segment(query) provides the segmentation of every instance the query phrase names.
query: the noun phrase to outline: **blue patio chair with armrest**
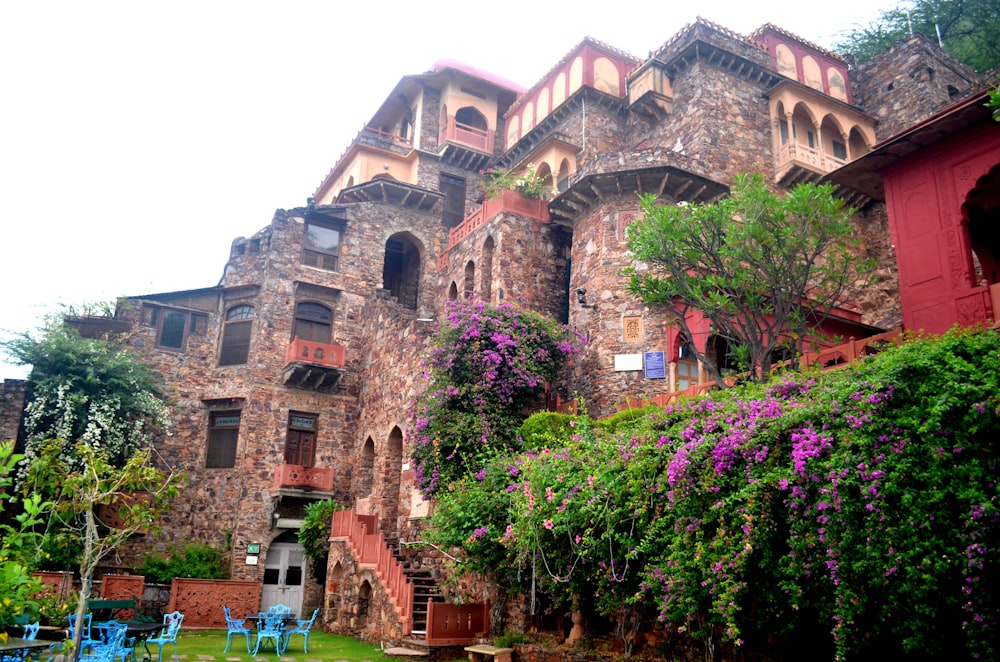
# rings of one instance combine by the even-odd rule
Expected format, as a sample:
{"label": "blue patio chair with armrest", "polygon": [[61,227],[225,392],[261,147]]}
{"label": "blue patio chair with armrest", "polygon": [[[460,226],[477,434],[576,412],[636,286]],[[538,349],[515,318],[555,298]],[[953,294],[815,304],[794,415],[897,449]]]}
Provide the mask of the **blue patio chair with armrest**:
{"label": "blue patio chair with armrest", "polygon": [[125,645],[127,625],[123,623],[115,623],[113,624],[104,624],[103,630],[107,639],[93,643],[88,652],[83,652],[79,658],[79,662],[113,662],[117,656],[122,654]]}
{"label": "blue patio chair with armrest", "polygon": [[[96,645],[116,647],[115,657],[121,657],[122,662],[134,662],[135,658],[134,650],[135,642],[135,637],[129,638],[127,634],[128,625],[125,623],[112,620],[96,625],[102,643]],[[118,636],[119,632],[123,633],[121,637]]]}
{"label": "blue patio chair with armrest", "polygon": [[288,630],[285,634],[284,650],[287,651],[291,636],[295,634],[301,634],[304,638],[304,643],[303,652],[308,654],[308,640],[310,631],[318,615],[319,609],[317,608],[313,613],[310,619],[306,620],[296,620],[297,626]]}
{"label": "blue patio chair with armrest", "polygon": [[250,630],[244,626],[245,619],[233,619],[229,607],[224,605],[223,608],[228,630],[227,635],[226,644],[223,652],[229,652],[231,645],[231,640],[234,634],[245,636],[247,653],[251,653]]}
{"label": "blue patio chair with armrest", "polygon": [[162,662],[163,649],[167,643],[172,644],[174,658],[177,654],[177,646],[176,641],[184,616],[180,611],[174,611],[163,616],[164,627],[157,637],[151,637],[145,641],[148,644],[155,644],[158,648],[158,662]]}
{"label": "blue patio chair with armrest", "polygon": [[283,604],[279,603],[268,608],[267,612],[272,612],[281,614],[287,617],[291,612],[291,607],[287,606]]}
{"label": "blue patio chair with armrest", "polygon": [[[100,639],[94,639],[91,631],[92,613],[88,612],[83,615],[81,627],[81,633],[79,646],[81,652],[85,652],[91,647],[96,644],[101,643]],[[74,641],[77,622],[77,615],[74,613],[69,615],[68,620],[68,638]]]}
{"label": "blue patio chair with armrest", "polygon": [[282,654],[284,650],[284,622],[285,616],[283,613],[275,611],[269,611],[264,613],[259,622],[256,639],[256,643],[252,655],[256,656],[262,645],[263,644],[273,644],[275,650],[278,655]]}

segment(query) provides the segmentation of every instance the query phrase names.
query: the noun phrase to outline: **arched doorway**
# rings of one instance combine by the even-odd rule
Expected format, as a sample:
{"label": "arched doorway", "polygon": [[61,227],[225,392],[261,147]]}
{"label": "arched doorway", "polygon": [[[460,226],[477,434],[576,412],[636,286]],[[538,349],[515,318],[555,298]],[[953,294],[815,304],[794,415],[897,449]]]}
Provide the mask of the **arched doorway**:
{"label": "arched doorway", "polygon": [[[977,180],[976,185],[968,194],[962,206],[963,221],[967,230],[969,245],[972,254],[970,264],[970,285],[975,286],[980,284],[991,285],[1000,283],[1000,165],[996,165],[985,175]],[[993,312],[994,319],[998,316],[998,311]]]}
{"label": "arched doorway", "polygon": [[422,251],[419,243],[409,232],[401,232],[391,236],[386,243],[383,270],[383,287],[394,297],[400,305],[413,310],[417,310],[418,302]]}
{"label": "arched doorway", "polygon": [[277,604],[289,605],[293,613],[300,614],[302,610],[305,558],[302,546],[297,542],[297,530],[287,530],[282,533],[269,545],[264,562],[264,572],[260,606],[263,611]]}

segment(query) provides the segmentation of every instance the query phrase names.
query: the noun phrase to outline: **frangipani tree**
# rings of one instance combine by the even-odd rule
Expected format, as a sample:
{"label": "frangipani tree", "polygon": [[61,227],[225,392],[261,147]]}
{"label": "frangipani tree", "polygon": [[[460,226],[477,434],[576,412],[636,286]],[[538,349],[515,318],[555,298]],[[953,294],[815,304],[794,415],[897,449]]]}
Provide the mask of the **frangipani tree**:
{"label": "frangipani tree", "polygon": [[855,211],[833,196],[831,185],[800,184],[783,196],[770,190],[760,175],[737,175],[730,196],[710,204],[660,205],[652,194],[641,198],[644,217],[628,227],[628,245],[638,263],[625,271],[628,293],[665,312],[670,322],[679,328],[697,357],[720,387],[726,387],[714,356],[697,348],[691,326],[692,316],[702,315],[709,321],[716,336],[726,340],[742,370],[752,379],[767,378],[774,362],[789,355],[793,369],[807,339],[833,310],[849,301],[854,289],[871,271],[871,262],[858,253],[851,216]]}

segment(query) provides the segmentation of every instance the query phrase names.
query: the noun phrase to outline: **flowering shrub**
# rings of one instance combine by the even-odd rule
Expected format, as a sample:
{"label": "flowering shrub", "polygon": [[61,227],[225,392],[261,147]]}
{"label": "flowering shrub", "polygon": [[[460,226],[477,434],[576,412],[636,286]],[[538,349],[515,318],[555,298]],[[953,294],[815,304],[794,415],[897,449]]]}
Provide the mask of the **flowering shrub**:
{"label": "flowering shrub", "polygon": [[808,648],[818,658],[844,659],[857,655],[899,657],[906,654],[994,659],[1000,603],[995,590],[1000,560],[1000,495],[997,481],[1000,423],[1000,336],[990,331],[959,331],[937,339],[916,339],[836,373],[791,375],[766,385],[752,385],[619,419],[608,430],[579,416],[560,440],[557,426],[545,426],[553,446],[499,457],[444,498],[449,507],[431,520],[439,537],[461,546],[477,569],[493,569],[499,583],[544,595],[556,605],[574,604],[613,620],[625,634],[627,622],[658,620],[708,653],[721,643],[754,653],[772,647],[779,653]]}
{"label": "flowering shrub", "polygon": [[484,186],[485,195],[489,199],[496,199],[504,190],[513,190],[529,198],[550,199],[558,195],[558,191],[537,176],[536,167],[532,162],[526,165],[526,173],[518,175],[501,168],[489,168],[480,171]]}
{"label": "flowering shrub", "polygon": [[418,401],[411,431],[412,453],[419,487],[428,496],[462,476],[481,470],[488,458],[519,446],[515,432],[523,416],[523,411],[535,398],[546,382],[555,377],[567,356],[578,351],[575,337],[565,328],[535,313],[510,305],[491,307],[480,301],[449,301],[447,318],[429,356],[430,384]]}

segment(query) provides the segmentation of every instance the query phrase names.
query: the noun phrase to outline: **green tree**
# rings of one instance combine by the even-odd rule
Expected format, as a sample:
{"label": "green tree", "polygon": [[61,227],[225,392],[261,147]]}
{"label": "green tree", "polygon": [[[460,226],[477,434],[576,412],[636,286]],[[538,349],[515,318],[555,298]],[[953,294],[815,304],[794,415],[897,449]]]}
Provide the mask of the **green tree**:
{"label": "green tree", "polygon": [[[95,449],[100,449],[112,464],[122,467],[135,451],[149,444],[154,434],[168,423],[167,408],[161,388],[161,378],[124,345],[111,339],[84,338],[61,318],[51,318],[35,335],[24,333],[0,344],[14,363],[33,367],[29,376],[25,423],[27,438],[25,456],[31,462],[39,444],[48,439],[78,440]],[[82,464],[69,455],[65,461],[82,469]]]}
{"label": "green tree", "polygon": [[893,9],[881,12],[878,18],[867,25],[857,25],[836,44],[836,50],[853,55],[858,63],[868,60],[912,33],[920,33],[938,43],[939,38],[945,50],[977,71],[985,72],[1000,64],[1000,0],[916,0],[911,3],[902,3]]}
{"label": "green tree", "polygon": [[[167,508],[182,478],[157,455],[152,441],[170,423],[158,376],[124,345],[111,338],[85,338],[59,318],[51,318],[35,337],[27,332],[1,345],[17,364],[31,365],[25,423],[27,436],[25,458],[19,471],[18,490],[23,494],[53,502],[45,532],[47,540],[66,540],[76,550],[82,585],[76,614],[83,616],[94,572],[101,560],[119,548],[129,537],[150,527]],[[110,509],[114,521],[100,519]]]}
{"label": "green tree", "polygon": [[[39,444],[34,460],[28,465],[22,487],[27,493],[38,494],[46,484],[54,492],[53,527],[78,540],[80,548],[78,563],[81,585],[76,613],[79,620],[85,613],[95,571],[99,563],[136,533],[152,529],[159,518],[168,508],[182,477],[161,462],[157,465],[153,448],[145,447],[133,453],[121,467],[112,463],[106,453],[83,441],[69,442],[59,439],[51,439]],[[103,508],[109,508],[116,516],[114,522],[102,520]],[[78,657],[80,629],[76,630],[72,649]]]}
{"label": "green tree", "polygon": [[[770,191],[759,174],[737,176],[730,196],[714,203],[702,205],[661,205],[650,194],[641,199],[644,218],[631,225],[628,232],[629,247],[639,264],[626,269],[628,292],[650,306],[660,307],[688,340],[695,338],[691,328],[691,315],[703,314],[711,323],[714,333],[733,347],[741,367],[753,380],[768,376],[773,362],[790,355],[794,367],[809,333],[818,328],[833,309],[849,300],[851,290],[871,268],[871,261],[860,257],[853,237],[852,210],[832,195],[831,185],[801,184],[784,197]],[[721,388],[725,386],[722,373],[714,357],[690,346]]]}

